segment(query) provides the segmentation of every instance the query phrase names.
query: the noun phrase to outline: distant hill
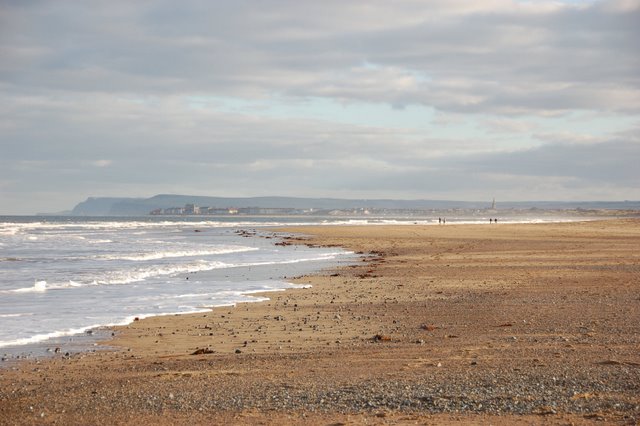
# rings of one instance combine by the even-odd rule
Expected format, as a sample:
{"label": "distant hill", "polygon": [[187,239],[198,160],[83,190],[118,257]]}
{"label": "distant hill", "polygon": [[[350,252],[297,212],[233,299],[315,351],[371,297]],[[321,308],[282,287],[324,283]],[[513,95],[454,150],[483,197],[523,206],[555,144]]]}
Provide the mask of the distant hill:
{"label": "distant hill", "polygon": [[[75,206],[70,214],[77,216],[135,216],[146,215],[153,210],[184,206],[186,204],[193,204],[201,206],[225,208],[229,207],[242,208],[254,207],[267,208],[281,208],[327,210],[368,208],[373,209],[412,209],[435,210],[458,209],[485,209],[491,207],[491,201],[472,202],[468,201],[428,200],[348,199],[319,198],[275,197],[257,197],[235,198],[162,194],[147,198],[91,197]],[[599,201],[571,202],[544,201],[530,202],[497,202],[498,209],[528,209],[532,208],[547,209],[601,209],[624,210],[640,210],[640,201],[603,202]]]}

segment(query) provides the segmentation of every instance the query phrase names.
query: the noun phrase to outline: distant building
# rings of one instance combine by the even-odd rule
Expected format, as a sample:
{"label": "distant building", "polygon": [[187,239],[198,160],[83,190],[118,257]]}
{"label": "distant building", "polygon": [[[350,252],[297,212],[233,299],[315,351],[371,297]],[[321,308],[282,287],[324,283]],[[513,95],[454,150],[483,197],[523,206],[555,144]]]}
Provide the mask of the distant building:
{"label": "distant building", "polygon": [[184,208],[184,210],[183,214],[188,215],[196,215],[200,213],[200,211],[199,207],[194,204],[186,204]]}
{"label": "distant building", "polygon": [[168,215],[180,215],[184,214],[184,209],[180,207],[174,207],[170,208],[164,209],[163,214]]}

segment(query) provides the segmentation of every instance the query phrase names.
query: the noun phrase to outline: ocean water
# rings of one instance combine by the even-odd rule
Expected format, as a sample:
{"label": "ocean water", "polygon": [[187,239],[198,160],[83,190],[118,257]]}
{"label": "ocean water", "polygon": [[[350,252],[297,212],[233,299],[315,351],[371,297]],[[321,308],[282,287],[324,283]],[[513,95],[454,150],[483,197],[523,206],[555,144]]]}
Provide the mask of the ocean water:
{"label": "ocean water", "polygon": [[[61,338],[69,336],[86,336],[98,327],[131,323],[135,317],[201,312],[213,307],[258,300],[250,293],[281,290],[294,287],[284,278],[311,272],[343,262],[353,261],[355,254],[340,249],[275,245],[279,240],[272,237],[271,226],[302,223],[289,219],[262,218],[244,221],[234,219],[204,220],[200,218],[84,218],[0,217],[0,353],[9,358],[17,354],[58,345]],[[256,231],[257,236],[243,237],[238,230]]]}

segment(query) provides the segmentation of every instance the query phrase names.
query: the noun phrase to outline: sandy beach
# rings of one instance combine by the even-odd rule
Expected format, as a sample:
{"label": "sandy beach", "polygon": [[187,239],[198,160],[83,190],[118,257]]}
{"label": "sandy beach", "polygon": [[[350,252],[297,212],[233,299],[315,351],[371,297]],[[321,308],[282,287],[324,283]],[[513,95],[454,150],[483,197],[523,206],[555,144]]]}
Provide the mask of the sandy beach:
{"label": "sandy beach", "polygon": [[0,369],[0,424],[558,424],[638,424],[640,418],[640,220],[628,219],[574,223],[422,226],[322,226],[286,229],[302,236],[284,240],[288,243],[344,247],[364,255],[355,265],[294,279],[312,287],[267,294],[271,301],[214,309],[209,313],[148,318],[115,330],[112,349],[64,357],[64,349],[52,359],[25,362]]}

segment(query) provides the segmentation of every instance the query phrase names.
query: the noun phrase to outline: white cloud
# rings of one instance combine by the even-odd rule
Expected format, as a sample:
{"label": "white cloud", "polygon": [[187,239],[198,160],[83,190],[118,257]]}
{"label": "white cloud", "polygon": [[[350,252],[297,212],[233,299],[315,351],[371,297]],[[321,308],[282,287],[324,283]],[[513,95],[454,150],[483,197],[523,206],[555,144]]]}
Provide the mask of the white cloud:
{"label": "white cloud", "polygon": [[[27,7],[11,7],[7,13],[21,18],[29,32],[9,24],[12,31],[3,43],[4,75],[14,84],[70,90],[141,92],[211,92],[250,97],[281,93],[405,104],[418,103],[448,109],[530,112],[579,107],[608,110],[623,109],[638,110],[638,60],[632,40],[639,38],[638,11],[630,6],[605,8],[596,3],[583,6],[553,2],[520,3],[506,0],[489,2],[373,2],[361,3],[323,2],[319,3],[279,2],[270,9],[190,2],[177,8],[169,4],[135,5],[118,2],[106,9],[77,7],[71,12],[54,2],[38,5],[38,12]],[[416,81],[415,73],[430,76],[430,81]],[[375,69],[362,67],[363,62],[377,65]]]}
{"label": "white cloud", "polygon": [[103,160],[98,160],[91,162],[92,165],[96,167],[107,167],[111,165],[112,163],[112,161],[111,160],[107,160],[101,159]]}

